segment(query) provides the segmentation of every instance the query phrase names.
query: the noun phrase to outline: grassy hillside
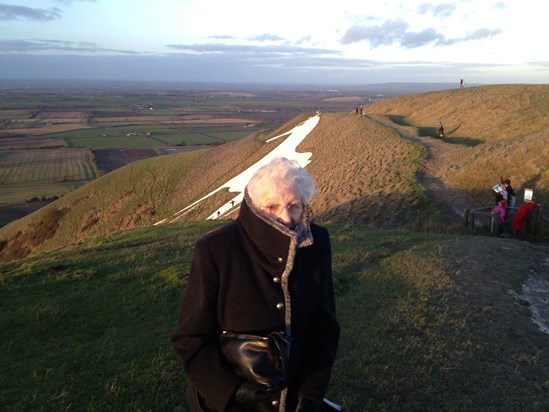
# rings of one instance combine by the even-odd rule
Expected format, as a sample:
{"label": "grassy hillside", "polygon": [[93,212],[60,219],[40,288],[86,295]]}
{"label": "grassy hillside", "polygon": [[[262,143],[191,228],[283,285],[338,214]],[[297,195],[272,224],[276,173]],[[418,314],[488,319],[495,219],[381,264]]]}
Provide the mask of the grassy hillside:
{"label": "grassy hillside", "polygon": [[[543,411],[549,401],[549,347],[545,336],[529,318],[530,310],[520,296],[520,285],[528,276],[545,277],[540,266],[548,252],[545,247],[509,240],[378,230],[355,225],[329,225],[334,251],[334,277],[338,314],[343,329],[329,396],[352,411],[507,410]],[[136,229],[104,238],[84,241],[78,245],[0,265],[0,409],[4,411],[89,410],[113,411],[126,410],[186,410],[185,374],[170,345],[169,337],[175,328],[178,303],[190,265],[194,240],[221,222],[174,224]],[[505,265],[497,264],[505,249]]]}
{"label": "grassy hillside", "polygon": [[441,120],[445,125],[447,150],[443,160],[446,164],[439,176],[447,186],[462,193],[481,204],[490,198],[490,188],[498,182],[500,175],[510,178],[518,196],[522,199],[525,187],[533,189],[537,201],[547,204],[549,200],[549,107],[549,85],[496,85],[470,88],[447,90],[388,99],[364,108],[366,114],[385,116],[417,135],[434,134]]}
{"label": "grassy hillside", "polygon": [[[178,154],[136,162],[104,176],[57,201],[40,211],[0,229],[0,239],[5,239],[0,259],[7,260],[34,252],[53,250],[93,236],[101,236],[129,228],[149,225],[171,215],[210,192],[260,159],[280,143],[280,139],[265,144],[267,139],[290,129],[307,117],[298,117],[284,127],[269,134],[253,135],[241,140],[206,151]],[[315,158],[309,169],[316,179],[322,195],[312,205],[318,220],[329,222],[356,222],[371,223],[389,227],[415,225],[420,214],[429,220],[436,217],[428,207],[422,192],[415,180],[415,173],[420,165],[423,153],[420,147],[400,139],[396,133],[364,117],[327,113],[322,115],[320,123],[298,148],[299,151],[312,151]],[[221,191],[204,202],[184,218],[192,220],[204,219],[234,195]]]}
{"label": "grassy hillside", "polygon": [[369,114],[374,113],[402,117],[408,122],[419,127],[438,127],[439,121],[443,121],[447,133],[454,137],[475,139],[483,142],[506,139],[512,137],[534,133],[549,126],[549,85],[496,85],[447,90],[390,98],[365,107],[364,111]]}
{"label": "grassy hillside", "polygon": [[[469,199],[470,207],[486,207],[493,203],[492,187],[501,175],[510,178],[520,201],[526,188],[533,189],[536,202],[549,202],[549,124],[549,85],[505,85],[446,90],[388,99],[365,107],[366,115],[323,113],[319,123],[297,149],[314,153],[308,168],[317,181],[321,195],[311,203],[316,217],[322,223],[357,223],[384,228],[429,229],[433,231],[449,231],[441,222],[440,213],[431,203],[417,177],[429,153],[418,143],[403,138],[396,132],[376,121],[383,117],[416,136],[424,136],[426,131],[436,130],[440,119],[444,122],[448,137],[442,142],[446,149],[438,154],[442,166],[435,177],[458,195]],[[147,226],[164,219],[204,196],[257,161],[279,144],[281,140],[265,143],[269,138],[288,130],[307,118],[302,115],[278,130],[251,135],[244,139],[205,151],[179,154],[136,162],[92,182],[33,214],[0,229],[0,262],[70,245],[90,237],[103,236],[130,228]],[[234,195],[221,190],[183,218],[189,220],[203,220]]]}
{"label": "grassy hillside", "polygon": [[436,214],[428,205],[422,189],[416,181],[416,174],[423,160],[424,152],[420,146],[404,140],[391,130],[365,117],[339,114],[324,114],[319,124],[297,149],[301,151],[309,151],[313,153],[313,161],[307,168],[315,177],[321,195],[311,203],[318,221],[336,223],[364,223],[379,227],[417,227],[420,219],[427,221],[436,220]]}
{"label": "grassy hillside", "polygon": [[[537,200],[549,201],[549,161],[548,134],[549,86],[513,85],[458,89],[388,99],[365,108],[367,115],[322,113],[319,124],[297,149],[314,153],[309,167],[322,193],[312,204],[316,220],[328,226],[333,244],[334,282],[342,336],[329,396],[351,411],[512,410],[545,411],[549,401],[549,349],[546,336],[531,319],[534,309],[526,300],[524,284],[531,279],[549,282],[549,246],[498,238],[465,236],[443,223],[441,212],[432,205],[418,176],[432,152],[420,139],[398,134],[403,131],[422,137],[443,119],[448,135],[437,152],[442,165],[437,176],[447,187],[484,205],[492,203],[491,188],[502,175],[511,178],[520,197],[523,187],[533,188]],[[85,185],[35,213],[0,229],[0,302],[0,410],[187,411],[184,372],[168,341],[176,326],[179,298],[184,289],[196,238],[224,223],[202,220],[230,195],[220,191],[179,223],[151,226],[213,190],[270,152],[280,141],[264,142],[306,119],[302,116],[273,132],[258,134],[206,151],[173,155],[136,162]],[[392,121],[397,130],[381,125],[380,119]]]}
{"label": "grassy hillside", "polygon": [[[0,261],[25,256],[32,252],[51,250],[71,244],[87,238],[105,235],[130,228],[150,225],[172,214],[201,197],[258,160],[281,142],[264,143],[270,134],[255,134],[241,140],[205,151],[176,154],[136,162],[99,178],[40,210],[0,229]],[[272,132],[277,133],[292,127],[301,118],[297,118],[283,129]],[[209,215],[209,211],[198,215],[199,219]],[[213,201],[219,201],[217,196]]]}

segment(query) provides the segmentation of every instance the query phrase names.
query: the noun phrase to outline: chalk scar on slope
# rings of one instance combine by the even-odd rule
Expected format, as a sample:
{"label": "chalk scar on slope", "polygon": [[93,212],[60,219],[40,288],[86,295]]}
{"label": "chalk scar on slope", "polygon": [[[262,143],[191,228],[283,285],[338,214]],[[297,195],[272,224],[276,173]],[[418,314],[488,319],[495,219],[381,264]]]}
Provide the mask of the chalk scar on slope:
{"label": "chalk scar on slope", "polygon": [[230,192],[238,193],[236,196],[224,204],[219,206],[207,219],[216,219],[224,217],[237,208],[244,198],[244,190],[247,184],[255,172],[261,167],[270,162],[273,158],[282,157],[297,161],[302,168],[308,165],[312,156],[312,152],[299,153],[295,151],[297,147],[314,128],[319,123],[320,115],[316,114],[289,131],[274,137],[267,140],[266,144],[283,136],[288,136],[285,141],[279,145],[260,160],[238,175],[229,180],[208,194],[177,212],[172,216],[155,223],[154,225],[162,224],[167,222],[172,223],[180,219],[197,207],[200,203],[221,190],[226,189]]}

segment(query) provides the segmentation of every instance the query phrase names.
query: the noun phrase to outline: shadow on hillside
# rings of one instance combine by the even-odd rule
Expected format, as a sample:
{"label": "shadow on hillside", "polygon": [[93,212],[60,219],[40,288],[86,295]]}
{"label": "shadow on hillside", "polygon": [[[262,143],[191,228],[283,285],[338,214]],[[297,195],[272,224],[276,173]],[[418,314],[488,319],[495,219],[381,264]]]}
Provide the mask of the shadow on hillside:
{"label": "shadow on hillside", "polygon": [[412,126],[412,124],[411,124],[405,120],[405,117],[400,115],[387,115],[388,118],[394,123],[401,126]]}
{"label": "shadow on hillside", "polygon": [[[484,143],[484,141],[467,137],[451,137],[461,126],[458,126],[450,131],[446,131],[445,136],[442,140],[448,143],[461,145],[471,147],[479,145]],[[438,138],[438,127],[422,126],[417,126],[417,133],[419,137],[427,137]]]}
{"label": "shadow on hillside", "polygon": [[342,224],[363,224],[377,228],[390,229],[420,230],[437,227],[444,222],[440,214],[435,212],[429,200],[416,193],[395,193],[378,192],[363,196],[337,205],[320,213],[315,213],[315,220],[323,224],[331,223]]}
{"label": "shadow on hillside", "polygon": [[419,137],[437,137],[438,129],[439,128],[431,127],[427,127],[421,126],[417,128],[417,133]]}
{"label": "shadow on hillside", "polygon": [[462,145],[464,146],[473,147],[484,143],[483,141],[476,139],[464,137],[450,137],[450,134],[447,134],[448,138],[444,139],[445,142],[452,144]]}

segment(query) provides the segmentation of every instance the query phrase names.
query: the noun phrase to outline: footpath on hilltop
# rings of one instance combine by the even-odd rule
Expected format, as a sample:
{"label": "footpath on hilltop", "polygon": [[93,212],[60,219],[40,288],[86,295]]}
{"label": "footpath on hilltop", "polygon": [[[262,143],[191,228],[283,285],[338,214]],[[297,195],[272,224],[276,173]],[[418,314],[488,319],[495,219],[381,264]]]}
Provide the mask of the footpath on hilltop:
{"label": "footpath on hilltop", "polygon": [[451,144],[439,139],[426,137],[422,138],[411,132],[409,127],[399,125],[393,122],[384,115],[366,115],[371,119],[381,123],[397,132],[402,138],[415,143],[419,143],[425,150],[425,162],[417,176],[419,184],[423,186],[426,194],[429,199],[436,207],[440,211],[441,217],[449,223],[461,223],[464,218],[464,210],[471,207],[470,201],[458,192],[451,189],[437,176],[445,165],[444,154],[448,149]]}

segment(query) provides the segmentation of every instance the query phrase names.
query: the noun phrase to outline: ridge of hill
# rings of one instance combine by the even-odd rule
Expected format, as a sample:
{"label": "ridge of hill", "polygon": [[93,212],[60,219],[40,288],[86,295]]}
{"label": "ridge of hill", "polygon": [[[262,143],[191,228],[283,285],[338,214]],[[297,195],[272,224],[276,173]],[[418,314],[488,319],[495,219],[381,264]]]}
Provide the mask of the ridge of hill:
{"label": "ridge of hill", "polygon": [[364,108],[364,113],[373,118],[392,122],[393,126],[422,140],[435,135],[441,121],[445,126],[446,138],[434,144],[441,146],[434,154],[439,162],[435,177],[443,181],[444,185],[473,203],[481,206],[490,204],[491,187],[499,181],[499,176],[509,177],[517,194],[517,200],[522,200],[524,187],[534,189],[535,200],[545,204],[549,199],[549,105],[549,85],[493,85],[432,92],[387,99]]}
{"label": "ridge of hill", "polygon": [[[435,156],[440,165],[430,173],[473,207],[490,205],[491,188],[502,175],[511,178],[515,189],[532,188],[538,201],[549,200],[549,148],[546,144],[549,132],[549,85],[501,85],[437,91],[386,99],[365,107],[363,117],[352,113],[322,113],[318,124],[296,149],[314,153],[308,168],[316,181],[321,193],[311,204],[316,219],[322,223],[361,223],[383,228],[434,228],[447,221],[418,178],[428,158]],[[91,237],[104,236],[126,229],[154,224],[195,201],[256,162],[281,143],[281,139],[268,142],[269,138],[284,133],[307,118],[301,116],[274,131],[258,133],[237,141],[204,151],[178,154],[136,162],[99,178],[36,212],[0,229],[0,262],[63,247]],[[186,220],[203,220],[234,195],[220,190],[186,215]],[[449,137],[442,142],[436,142],[439,148],[435,153],[428,134],[443,120]],[[388,127],[380,120],[390,121],[394,127]],[[407,132],[413,139],[402,138]]]}

